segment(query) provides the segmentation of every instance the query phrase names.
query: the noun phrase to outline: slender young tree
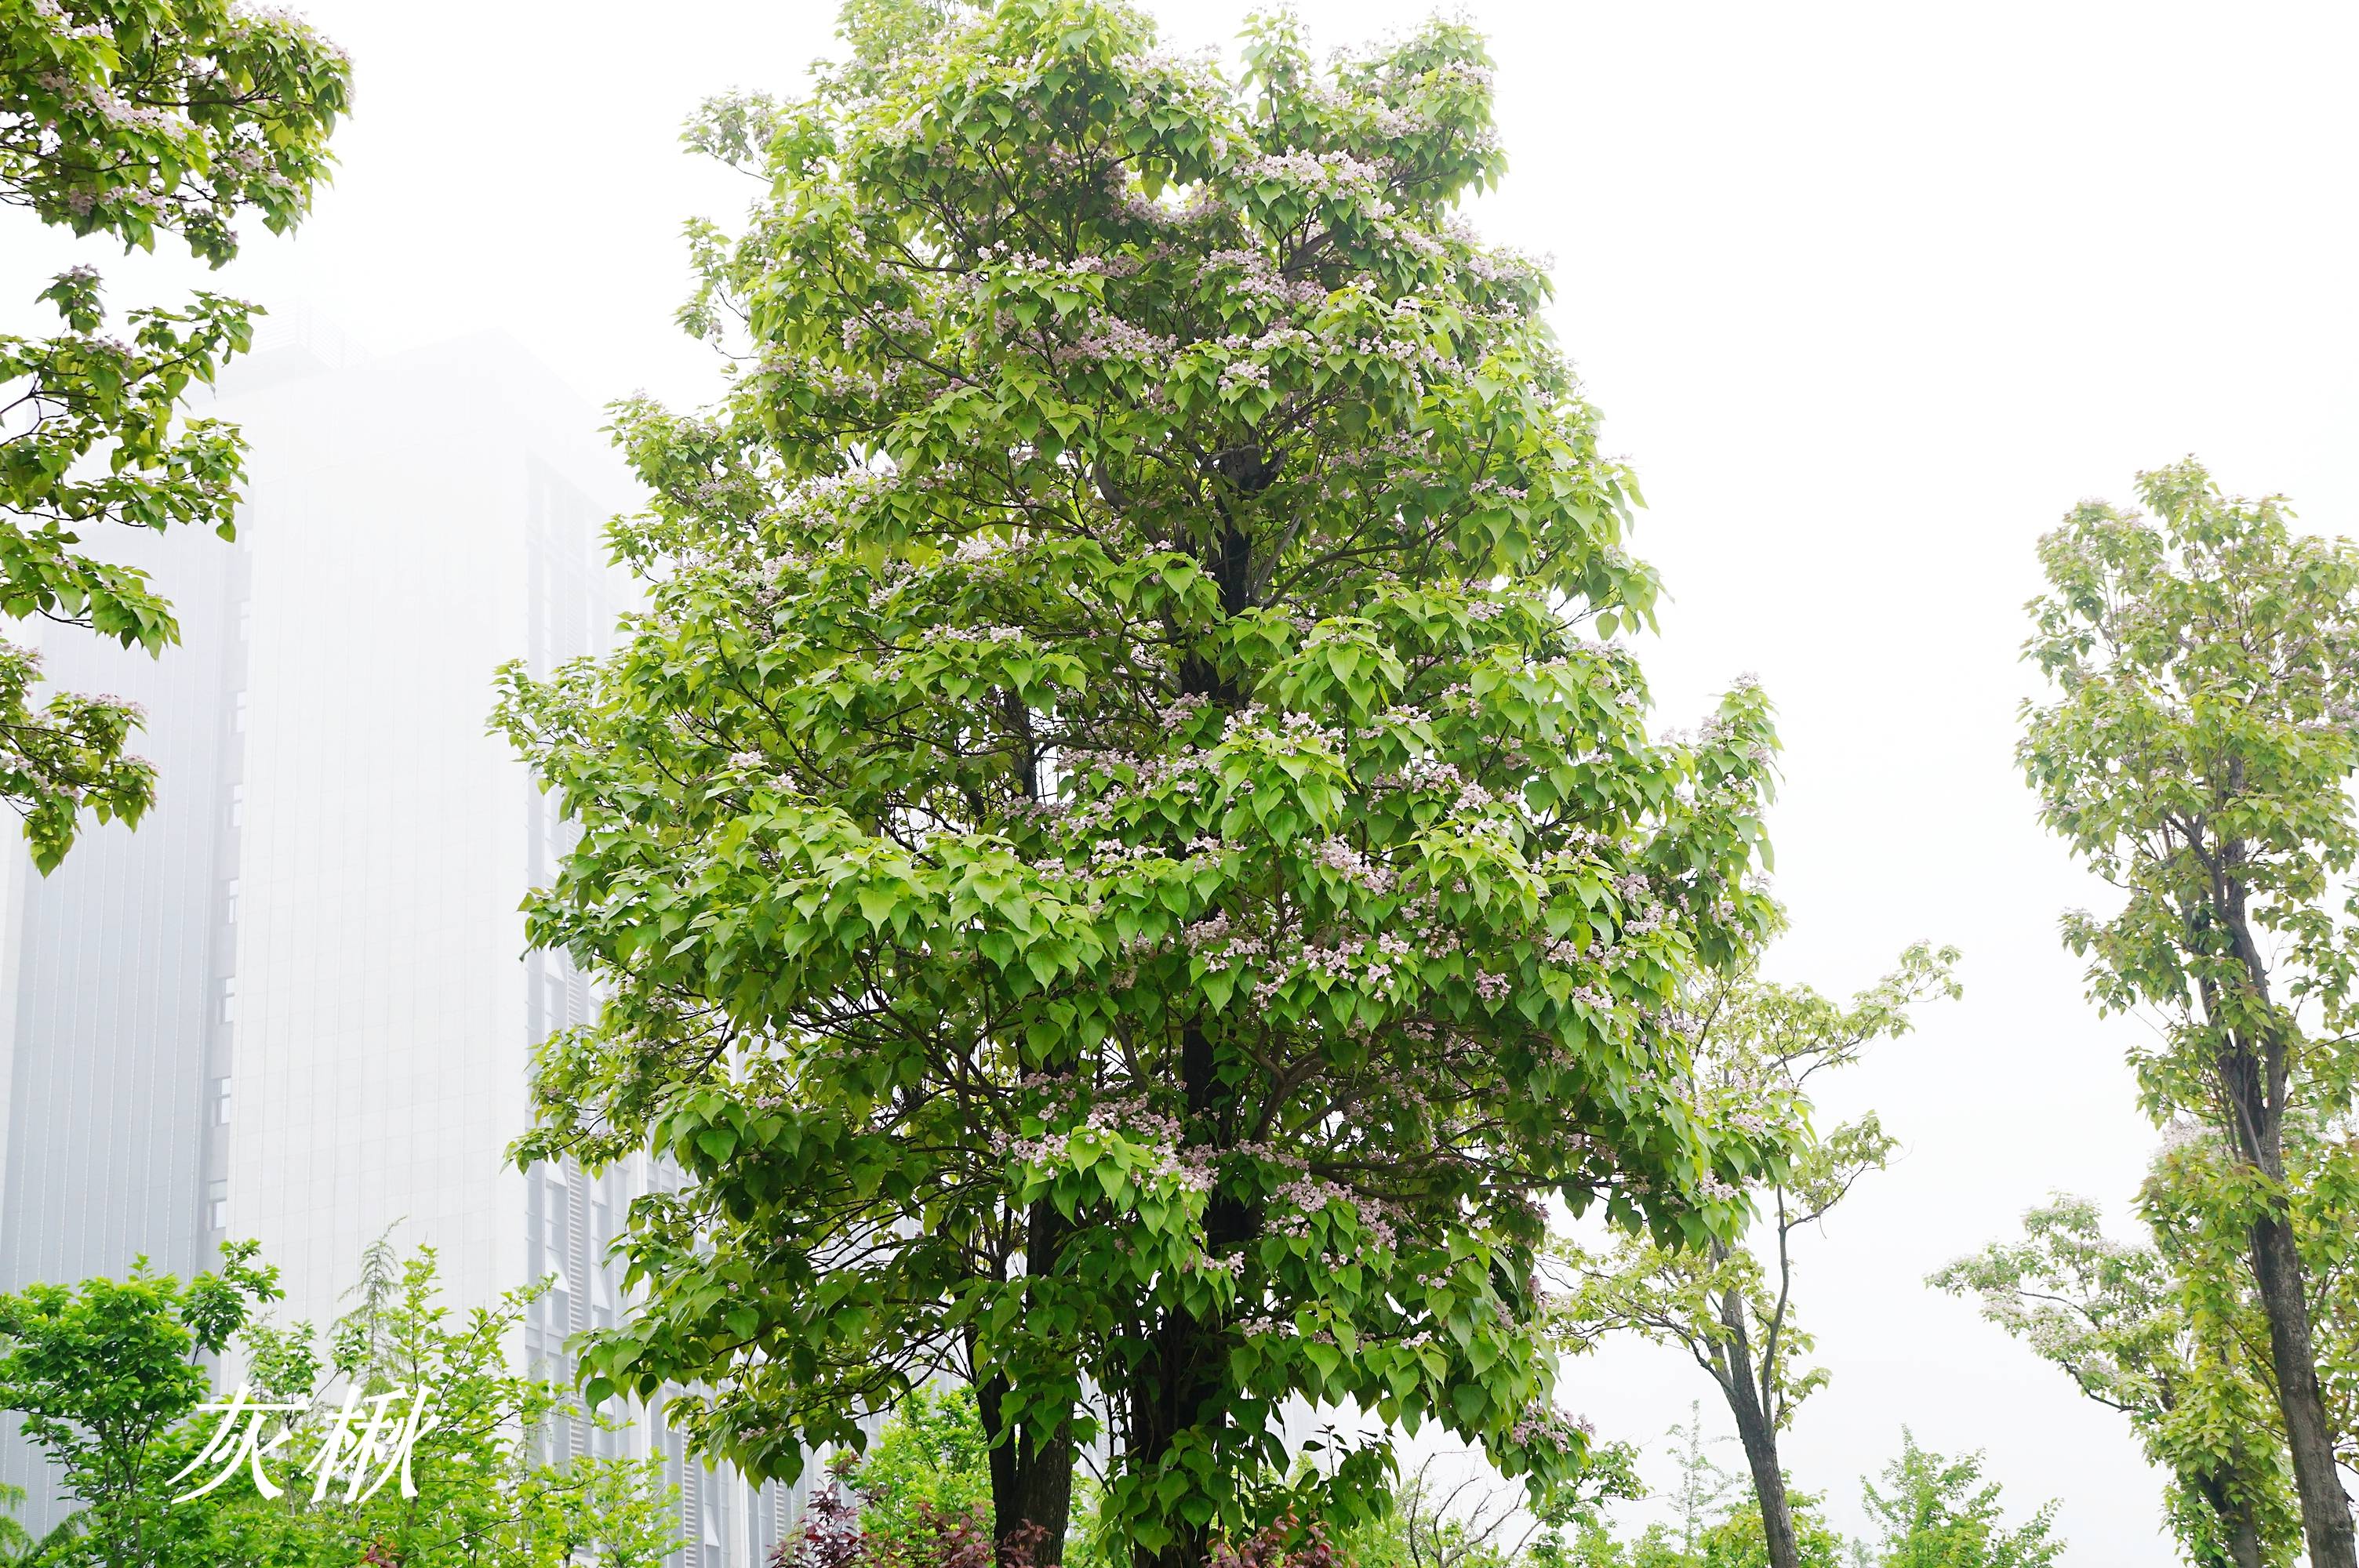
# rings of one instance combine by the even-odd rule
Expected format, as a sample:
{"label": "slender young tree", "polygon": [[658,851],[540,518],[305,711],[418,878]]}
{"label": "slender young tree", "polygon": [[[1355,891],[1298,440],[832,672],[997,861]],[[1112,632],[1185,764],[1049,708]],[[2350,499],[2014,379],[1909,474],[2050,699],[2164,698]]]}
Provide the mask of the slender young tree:
{"label": "slender young tree", "polygon": [[1715,1519],[1723,1514],[1731,1494],[1742,1487],[1741,1479],[1717,1464],[1711,1455],[1711,1445],[1727,1441],[1726,1437],[1707,1437],[1699,1402],[1691,1400],[1688,1422],[1672,1425],[1665,1434],[1678,1442],[1673,1451],[1679,1479],[1668,1500],[1673,1516],[1678,1535],[1678,1552],[1688,1559],[1700,1556]]}
{"label": "slender young tree", "polygon": [[[329,170],[328,136],[350,104],[351,64],[342,51],[297,17],[220,0],[8,0],[0,5],[0,203],[25,208],[43,222],[151,250],[158,233],[176,233],[215,267],[235,255],[239,215],[253,212],[274,232],[294,226]],[[55,306],[68,330],[52,338],[0,337],[0,616],[74,625],[156,655],[179,637],[171,609],[142,572],[85,552],[90,529],[202,526],[232,537],[245,450],[234,426],[180,416],[183,396],[250,343],[252,305],[201,292],[188,310],[132,310],[128,342],[108,333],[96,273],[79,266],[55,279],[39,297]],[[125,748],[141,716],[116,697],[41,693],[38,654],[0,642],[0,798],[20,813],[36,861],[46,873],[69,849],[85,814],[136,824],[154,797],[154,770]]]}
{"label": "slender young tree", "polygon": [[1318,68],[1288,20],[1256,24],[1243,82],[1158,50],[1141,15],[1098,0],[1007,0],[986,8],[867,5],[846,13],[853,55],[796,104],[721,103],[694,135],[757,175],[766,191],[743,235],[701,234],[707,284],[688,318],[743,355],[728,397],[695,416],[627,405],[617,428],[655,503],[614,535],[651,600],[614,656],[538,683],[512,671],[500,718],[583,833],[529,918],[536,941],[571,949],[611,991],[599,1023],[552,1044],[526,1157],[605,1160],[649,1144],[690,1180],[636,1206],[623,1246],[642,1304],[586,1349],[591,1390],[694,1386],[679,1412],[708,1450],[777,1476],[943,1367],[973,1381],[992,1457],[995,1538],[1035,1525],[1061,1552],[1077,1444],[1107,1444],[1101,1525],[1139,1563],[1187,1568],[1286,1515],[1346,1523],[1388,1506],[1389,1447],[1375,1435],[1298,1470],[1277,1418],[1297,1398],[1447,1428],[1544,1492],[1587,1465],[1589,1436],[1558,1409],[1534,1270],[1551,1199],[1696,1241],[1733,1231],[1776,1138],[1702,1116],[1690,1091],[1682,987],[1752,947],[1771,909],[1750,887],[1773,741],[1765,698],[1741,685],[1694,737],[1652,739],[1638,667],[1608,636],[1648,613],[1655,580],[1620,547],[1633,495],[1542,322],[1543,278],[1465,230],[1453,208],[1500,172],[1481,42],[1453,23]]}
{"label": "slender young tree", "polygon": [[2348,1116],[2359,1059],[2353,1031],[2359,901],[2346,884],[2359,841],[2350,782],[2359,764],[2359,553],[2346,543],[2295,535],[2280,501],[2229,499],[2191,459],[2138,480],[2148,517],[2093,502],[2076,508],[2039,548],[2051,590],[2030,605],[2036,629],[2025,650],[2058,689],[2056,701],[2026,708],[2019,758],[2051,828],[2125,897],[2113,915],[2068,914],[2065,939],[2090,960],[2090,993],[2104,1011],[2143,1009],[2159,1022],[2154,1044],[2132,1052],[2145,1105],[2161,1121],[2185,1115],[2217,1130],[2234,1169],[2212,1191],[2239,1232],[2267,1334],[2271,1368],[2312,1568],[2355,1568],[2352,1509],[2336,1470],[2337,1433],[2321,1388],[2310,1274],[2298,1232],[2285,1144],[2289,1128]]}
{"label": "slender young tree", "polygon": [[[1560,1239],[1552,1250],[1573,1287],[1556,1310],[1560,1338],[1571,1349],[1587,1350],[1609,1335],[1626,1332],[1684,1349],[1718,1387],[1734,1418],[1759,1510],[1759,1523],[1771,1568],[1799,1568],[1803,1562],[1777,1443],[1799,1402],[1825,1380],[1826,1372],[1801,1364],[1812,1343],[1793,1318],[1794,1234],[1823,1218],[1866,1173],[1883,1168],[1896,1144],[1872,1112],[1802,1142],[1790,1162],[1761,1181],[1759,1238],[1712,1237],[1699,1246],[1671,1245],[1647,1236],[1625,1236],[1602,1254]],[[1914,1006],[1930,998],[1959,994],[1951,971],[1957,953],[1919,944],[1905,951],[1895,971],[1844,1007],[1806,987],[1775,986],[1741,974],[1709,982],[1699,994],[1696,1056],[1699,1088],[1732,1119],[1807,1118],[1809,1080],[1824,1069],[1854,1064],[1870,1043],[1907,1033]]]}

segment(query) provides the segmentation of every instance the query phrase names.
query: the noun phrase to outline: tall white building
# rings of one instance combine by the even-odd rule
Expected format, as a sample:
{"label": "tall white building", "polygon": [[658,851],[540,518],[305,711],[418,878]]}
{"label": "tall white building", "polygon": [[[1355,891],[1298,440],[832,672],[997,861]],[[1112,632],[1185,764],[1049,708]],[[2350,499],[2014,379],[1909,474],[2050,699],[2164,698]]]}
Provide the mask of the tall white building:
{"label": "tall white building", "polygon": [[[594,1178],[570,1167],[517,1172],[506,1151],[529,1123],[526,1068],[533,1044],[588,1013],[585,980],[560,957],[527,953],[519,901],[550,875],[563,827],[487,719],[495,668],[519,656],[543,670],[603,641],[621,603],[598,536],[603,519],[630,502],[626,478],[585,408],[510,341],[481,336],[389,358],[356,361],[317,331],[279,331],[233,373],[217,412],[243,425],[253,454],[236,546],[198,535],[134,544],[179,608],[185,643],[154,663],[71,633],[49,639],[52,679],[144,699],[152,713],[144,747],[163,772],[159,807],[138,831],[94,828],[50,878],[28,874],[14,851],[0,982],[0,1287],[125,1272],[138,1255],[182,1275],[209,1262],[224,1238],[256,1238],[288,1291],[280,1320],[332,1320],[365,1246],[390,1228],[401,1249],[434,1246],[451,1300],[472,1305],[541,1277],[558,1281],[533,1307],[521,1352],[561,1376],[567,1335],[615,1317],[620,1276],[602,1260],[631,1195],[659,1176],[641,1162]],[[798,1498],[684,1465],[678,1437],[650,1419],[618,1435],[584,1428],[551,1433],[552,1447],[664,1452],[686,1509],[679,1568],[753,1568],[782,1535]],[[0,1472],[45,1494],[37,1457],[9,1442]]]}

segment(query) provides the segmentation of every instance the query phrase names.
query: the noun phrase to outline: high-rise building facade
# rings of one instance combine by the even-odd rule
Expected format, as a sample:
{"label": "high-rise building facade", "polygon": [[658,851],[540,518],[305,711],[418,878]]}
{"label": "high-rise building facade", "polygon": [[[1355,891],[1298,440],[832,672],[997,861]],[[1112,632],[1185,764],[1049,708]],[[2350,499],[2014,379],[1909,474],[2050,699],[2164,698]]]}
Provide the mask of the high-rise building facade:
{"label": "high-rise building facade", "polygon": [[[0,1288],[125,1271],[136,1257],[185,1275],[232,1237],[257,1238],[288,1291],[281,1320],[331,1321],[370,1241],[435,1247],[450,1299],[469,1305],[545,1278],[518,1350],[549,1376],[567,1375],[566,1337],[621,1311],[620,1278],[603,1257],[632,1196],[663,1176],[643,1159],[595,1176],[568,1165],[518,1171],[506,1152],[530,1121],[526,1076],[532,1045],[592,1006],[584,978],[559,955],[527,953],[519,901],[553,871],[565,827],[487,719],[496,666],[520,657],[539,669],[597,649],[622,603],[598,535],[629,492],[589,412],[514,344],[494,335],[359,362],[313,330],[265,339],[227,385],[218,412],[245,428],[252,470],[235,546],[202,535],[135,541],[125,555],[152,570],[178,606],[184,643],[156,663],[71,633],[48,640],[52,679],[142,699],[150,712],[143,746],[163,773],[158,809],[137,831],[96,827],[46,880],[13,851],[0,966]],[[658,1418],[614,1433],[576,1422],[544,1436],[552,1452],[661,1452],[684,1497],[683,1568],[753,1568],[782,1534],[799,1499],[777,1486],[756,1489],[692,1464]],[[11,1440],[0,1473],[45,1494],[38,1460]]]}

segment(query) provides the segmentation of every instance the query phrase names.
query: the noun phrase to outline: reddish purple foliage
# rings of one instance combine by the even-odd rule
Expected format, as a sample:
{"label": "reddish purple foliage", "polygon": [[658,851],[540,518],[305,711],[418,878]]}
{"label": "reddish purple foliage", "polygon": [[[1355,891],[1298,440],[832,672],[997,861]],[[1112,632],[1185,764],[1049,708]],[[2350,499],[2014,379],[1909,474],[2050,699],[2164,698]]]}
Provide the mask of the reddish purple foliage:
{"label": "reddish purple foliage", "polygon": [[799,1530],[777,1545],[770,1558],[770,1568],[866,1568],[870,1554],[855,1506],[845,1495],[840,1484],[832,1481],[809,1500]]}
{"label": "reddish purple foliage", "polygon": [[1209,1568],[1338,1568],[1342,1561],[1326,1534],[1324,1524],[1315,1520],[1305,1526],[1290,1511],[1240,1543],[1223,1539],[1213,1543],[1209,1555]]}

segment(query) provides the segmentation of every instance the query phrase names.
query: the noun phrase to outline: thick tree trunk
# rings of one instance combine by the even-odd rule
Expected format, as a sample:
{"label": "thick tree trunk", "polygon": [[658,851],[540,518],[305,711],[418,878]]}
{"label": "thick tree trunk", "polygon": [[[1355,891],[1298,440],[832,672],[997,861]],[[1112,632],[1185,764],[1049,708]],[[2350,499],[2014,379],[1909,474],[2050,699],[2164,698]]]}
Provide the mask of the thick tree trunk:
{"label": "thick tree trunk", "polygon": [[[1218,1326],[1176,1313],[1160,1326],[1154,1362],[1134,1384],[1131,1395],[1131,1463],[1134,1469],[1148,1468],[1172,1452],[1180,1434],[1192,1429],[1217,1425],[1222,1420],[1225,1342]],[[1191,1521],[1175,1510],[1166,1513],[1158,1521],[1171,1530],[1171,1539],[1158,1551],[1137,1550],[1134,1568],[1205,1568],[1212,1542],[1211,1524]]]}
{"label": "thick tree trunk", "polygon": [[[1136,1371],[1125,1394],[1130,1465],[1135,1469],[1148,1467],[1170,1453],[1181,1433],[1217,1428],[1226,1422],[1230,1326],[1217,1316],[1201,1319],[1176,1309],[1154,1327],[1154,1351]],[[1214,1044],[1201,1028],[1190,1024],[1182,1034],[1180,1076],[1190,1128],[1210,1135],[1221,1125],[1231,1095],[1218,1081]],[[1204,1568],[1212,1544],[1210,1524],[1190,1521],[1175,1512],[1159,1520],[1172,1530],[1172,1539],[1158,1552],[1138,1552],[1134,1568]],[[1258,1215],[1233,1198],[1216,1195],[1207,1206],[1205,1225],[1207,1249],[1218,1256],[1245,1242],[1259,1227]]]}
{"label": "thick tree trunk", "polygon": [[[2332,1429],[2325,1413],[2310,1327],[2307,1281],[2284,1197],[2283,1128],[2296,1071],[2289,1023],[2276,1021],[2250,1035],[2231,1024],[2215,1065],[2220,1088],[2234,1120],[2234,1138],[2238,1152],[2278,1190],[2249,1233],[2250,1263],[2269,1331],[2272,1365],[2311,1568],[2359,1568],[2350,1499],[2342,1486],[2334,1457]],[[2246,888],[2234,870],[2245,862],[2241,845],[2225,845],[2221,860],[2231,870],[2214,897],[2255,1000],[2271,1009],[2268,973],[2246,917]],[[2221,1011],[2206,1009],[2216,1022]]]}
{"label": "thick tree trunk", "polygon": [[[1217,1318],[1199,1319],[1174,1310],[1150,1334],[1153,1348],[1120,1392],[1126,1421],[1126,1465],[1133,1472],[1151,1466],[1169,1454],[1182,1432],[1225,1422],[1230,1326]],[[1179,1073],[1190,1135],[1216,1138],[1234,1095],[1219,1083],[1214,1043],[1200,1023],[1190,1023],[1181,1035]],[[1201,564],[1219,587],[1223,617],[1234,617],[1254,607],[1251,535],[1234,520],[1224,499],[1216,502],[1219,523]],[[1160,1551],[1136,1550],[1133,1568],[1205,1568],[1212,1545],[1211,1527],[1170,1512],[1160,1520],[1173,1534]],[[1233,1198],[1214,1196],[1205,1214],[1206,1247],[1217,1255],[1247,1239],[1259,1226],[1258,1216]],[[1243,696],[1204,656],[1191,651],[1181,657],[1179,673],[1182,690],[1230,711],[1241,705]],[[1212,465],[1222,482],[1249,496],[1266,489],[1278,470],[1256,448],[1218,453]]]}
{"label": "thick tree trunk", "polygon": [[978,1412],[987,1440],[993,1509],[992,1530],[995,1554],[1006,1563],[1012,1544],[1026,1562],[1044,1565],[1060,1563],[1070,1518],[1074,1456],[1069,1424],[1039,1439],[1021,1427],[1010,1432],[1002,1411],[1008,1387],[1004,1378],[993,1377],[976,1387]]}
{"label": "thick tree trunk", "polygon": [[2271,1360],[2300,1505],[2304,1534],[2312,1568],[2359,1568],[2351,1502],[2341,1483],[2334,1458],[2333,1433],[2325,1411],[2311,1339],[2304,1271],[2290,1225],[2277,1209],[2251,1228],[2251,1261],[2270,1334]]}
{"label": "thick tree trunk", "polygon": [[[1060,1564],[1070,1521],[1076,1455],[1069,1414],[1046,1432],[1010,1422],[1004,1410],[1009,1386],[1004,1376],[979,1379],[975,1390],[979,1420],[987,1442],[993,1507],[992,1532],[995,1557],[1004,1566],[1013,1558],[1041,1568]],[[1037,1203],[1027,1217],[1027,1271],[1045,1275],[1054,1270],[1067,1226],[1051,1203]]]}
{"label": "thick tree trunk", "polygon": [[1735,1422],[1757,1500],[1770,1568],[1800,1568],[1790,1503],[1777,1449],[1775,1423],[1763,1404],[1756,1375],[1750,1339],[1742,1300],[1733,1292],[1723,1294],[1720,1314],[1723,1336],[1718,1347],[1723,1375],[1719,1379]]}
{"label": "thick tree trunk", "polygon": [[1033,1446],[1028,1433],[1018,1430],[1006,1444],[990,1449],[995,1554],[1006,1565],[1012,1558],[1043,1568],[1061,1563],[1066,1534],[1070,1526],[1074,1456],[1069,1424],[1047,1434],[1045,1441]]}

